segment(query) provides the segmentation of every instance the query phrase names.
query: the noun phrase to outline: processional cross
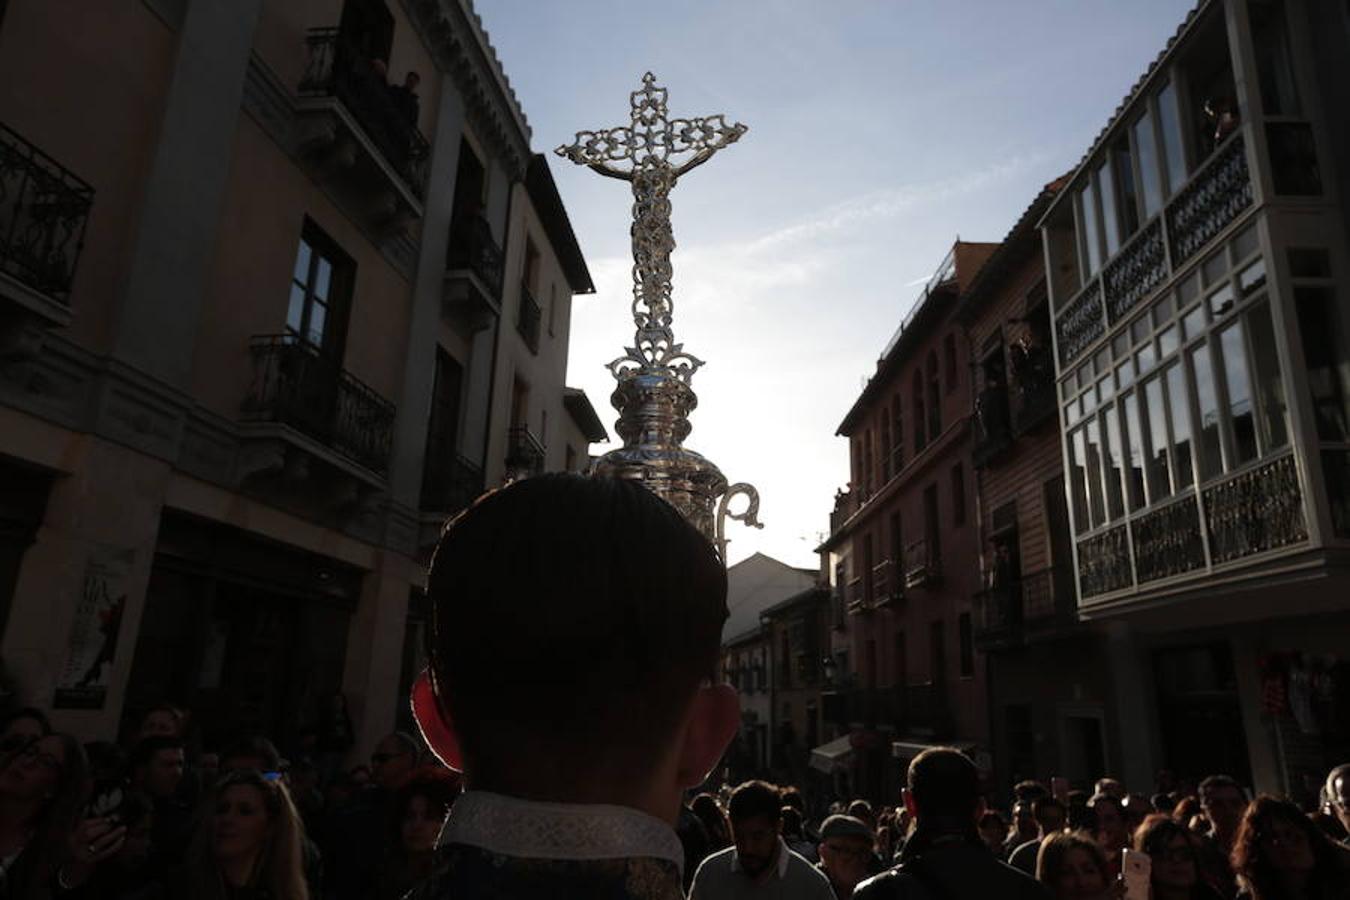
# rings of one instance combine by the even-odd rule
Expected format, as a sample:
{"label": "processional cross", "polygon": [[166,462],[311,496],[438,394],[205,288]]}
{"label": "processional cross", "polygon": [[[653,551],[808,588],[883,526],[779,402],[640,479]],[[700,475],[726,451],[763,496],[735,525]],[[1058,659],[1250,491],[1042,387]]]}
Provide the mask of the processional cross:
{"label": "processional cross", "polygon": [[[672,334],[672,255],[674,244],[669,196],[678,178],[710,159],[719,150],[737,141],[748,129],[740,123],[727,124],[724,115],[669,119],[666,91],[649,71],[643,77],[643,87],[630,94],[631,125],[577,133],[572,144],[558,147],[556,153],[608,177],[630,182],[632,190],[633,317],[636,328],[634,345],[607,366],[619,383],[611,399],[621,416],[615,428],[624,439],[624,447],[607,453],[597,464],[595,472],[638,479],[674,505],[712,541],[725,559],[724,521],[729,517],[757,527],[758,493],[748,484],[729,485],[716,465],[680,445],[691,429],[686,416],[698,403],[689,382],[704,362],[683,350]],[[728,511],[731,498],[745,495],[749,505],[740,513]]]}

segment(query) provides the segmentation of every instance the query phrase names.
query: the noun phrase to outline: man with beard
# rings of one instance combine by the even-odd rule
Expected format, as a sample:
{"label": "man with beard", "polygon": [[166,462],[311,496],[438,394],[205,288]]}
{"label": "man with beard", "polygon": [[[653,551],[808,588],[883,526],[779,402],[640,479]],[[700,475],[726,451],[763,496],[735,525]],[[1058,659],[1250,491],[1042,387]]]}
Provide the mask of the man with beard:
{"label": "man with beard", "polygon": [[781,794],[777,788],[763,781],[749,781],[737,787],[731,796],[728,810],[734,845],[707,858],[695,874],[689,900],[736,900],[773,897],[777,900],[833,900],[834,894],[828,879],[805,859],[788,848],[781,835]]}

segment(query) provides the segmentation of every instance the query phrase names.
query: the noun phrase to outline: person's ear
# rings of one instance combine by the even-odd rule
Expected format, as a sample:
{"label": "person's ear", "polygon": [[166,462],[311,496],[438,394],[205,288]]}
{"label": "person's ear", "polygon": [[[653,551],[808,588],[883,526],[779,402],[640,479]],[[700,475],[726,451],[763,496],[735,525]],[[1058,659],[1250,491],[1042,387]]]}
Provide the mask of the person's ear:
{"label": "person's ear", "polygon": [[427,745],[441,762],[449,768],[458,772],[463,772],[462,754],[459,740],[448,712],[440,699],[429,670],[423,670],[414,683],[410,699],[415,720]]}
{"label": "person's ear", "polygon": [[917,807],[912,792],[907,788],[902,788],[902,797],[904,806],[911,819],[917,819]]}
{"label": "person's ear", "polygon": [[739,728],[741,716],[739,694],[728,684],[713,684],[699,687],[695,694],[686,726],[676,773],[681,787],[688,788],[701,784],[717,764]]}

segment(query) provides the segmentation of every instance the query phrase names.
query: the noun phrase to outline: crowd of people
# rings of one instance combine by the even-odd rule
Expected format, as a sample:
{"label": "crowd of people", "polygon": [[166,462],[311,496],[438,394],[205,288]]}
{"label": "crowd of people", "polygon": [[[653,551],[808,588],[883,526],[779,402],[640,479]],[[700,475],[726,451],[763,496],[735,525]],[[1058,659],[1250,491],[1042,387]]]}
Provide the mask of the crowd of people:
{"label": "crowd of people", "polygon": [[[1052,789],[1034,780],[1015,785],[1008,815],[985,804],[976,767],[956,750],[940,749],[921,754],[910,768],[907,789],[897,804],[876,809],[864,799],[831,803],[813,826],[799,791],[756,781],[693,797],[681,832],[687,846],[697,847],[706,836],[710,853],[692,869],[692,900],[731,900],[744,897],[819,898],[890,898],[1033,897],[1060,900],[1235,900],[1328,900],[1350,896],[1350,763],[1330,771],[1319,810],[1303,810],[1288,800],[1264,794],[1253,798],[1229,775],[1212,775],[1195,785],[1161,774],[1162,787],[1148,796],[1128,792],[1118,778],[1100,777],[1091,791]],[[1140,860],[1142,893],[1128,895],[1124,870],[1131,852]]]}
{"label": "crowd of people", "polygon": [[458,776],[435,760],[415,737],[398,731],[380,741],[368,763],[326,775],[313,759],[286,760],[266,736],[247,736],[217,750],[195,750],[189,737],[190,715],[166,703],[147,712],[128,748],[109,742],[82,743],[53,730],[44,712],[29,707],[10,712],[0,725],[0,898],[72,897],[99,900],[157,900],[180,897],[284,900],[398,898],[432,872],[441,825],[461,786]]}
{"label": "crowd of people", "polygon": [[1323,810],[1307,812],[1275,796],[1249,797],[1231,777],[1211,776],[1194,788],[1171,779],[1147,798],[1103,777],[1090,793],[1028,781],[1016,785],[1008,818],[987,806],[980,774],[971,759],[954,749],[930,748],[910,762],[903,796],[878,807],[859,799],[811,810],[800,792],[759,781],[710,788],[709,780],[742,722],[736,691],[715,677],[726,606],[726,569],[710,542],[673,508],[634,481],[547,474],[515,483],[480,499],[446,529],[429,570],[429,666],[411,694],[420,737],[397,731],[381,739],[366,764],[351,767],[349,743],[320,743],[288,760],[265,735],[241,735],[223,747],[202,746],[193,714],[166,704],[147,711],[127,743],[87,742],[56,731],[40,709],[13,709],[0,720],[0,899],[211,900],[525,900],[729,900],[754,898],[958,900],[962,898],[1184,900],[1342,900],[1350,896],[1344,841],[1350,822],[1350,765],[1329,773]]}

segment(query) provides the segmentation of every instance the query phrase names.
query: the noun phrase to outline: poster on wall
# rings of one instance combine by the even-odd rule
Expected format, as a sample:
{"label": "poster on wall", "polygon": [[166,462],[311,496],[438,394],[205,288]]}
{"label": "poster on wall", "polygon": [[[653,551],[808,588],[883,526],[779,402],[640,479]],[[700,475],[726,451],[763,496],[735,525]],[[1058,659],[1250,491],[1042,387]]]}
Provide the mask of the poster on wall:
{"label": "poster on wall", "polygon": [[97,710],[103,708],[117,651],[120,628],[127,601],[127,583],[134,558],[134,551],[111,548],[99,548],[92,553],[87,563],[68,638],[66,661],[58,677],[53,703],[54,708]]}

